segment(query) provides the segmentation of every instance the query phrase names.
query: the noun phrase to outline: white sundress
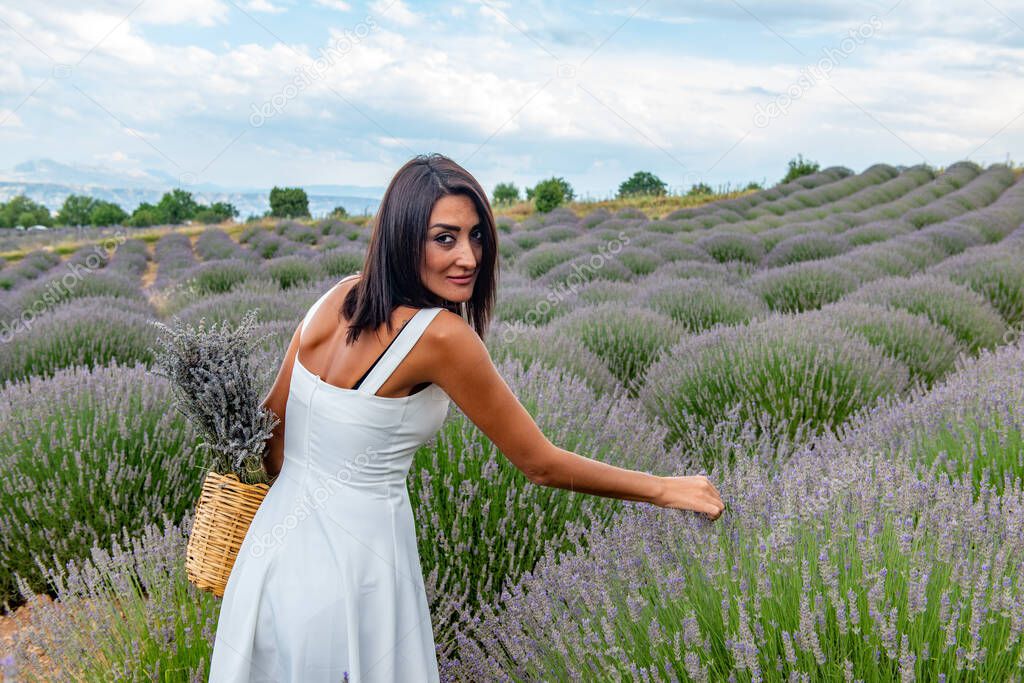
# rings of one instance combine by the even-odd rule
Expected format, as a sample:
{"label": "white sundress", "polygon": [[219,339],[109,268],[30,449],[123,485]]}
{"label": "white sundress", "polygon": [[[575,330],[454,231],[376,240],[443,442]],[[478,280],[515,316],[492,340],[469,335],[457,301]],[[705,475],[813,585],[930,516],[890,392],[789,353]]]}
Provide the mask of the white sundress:
{"label": "white sundress", "polygon": [[[295,359],[285,417],[283,467],[252,520],[225,588],[210,665],[209,683],[340,683],[346,679],[354,683],[439,681],[439,675],[432,626],[423,580],[406,478],[415,451],[436,434],[447,416],[450,398],[435,384],[404,398],[376,397],[377,392],[442,308],[418,310],[355,389],[345,389],[326,383]],[[328,294],[324,294],[306,313],[302,329]]]}

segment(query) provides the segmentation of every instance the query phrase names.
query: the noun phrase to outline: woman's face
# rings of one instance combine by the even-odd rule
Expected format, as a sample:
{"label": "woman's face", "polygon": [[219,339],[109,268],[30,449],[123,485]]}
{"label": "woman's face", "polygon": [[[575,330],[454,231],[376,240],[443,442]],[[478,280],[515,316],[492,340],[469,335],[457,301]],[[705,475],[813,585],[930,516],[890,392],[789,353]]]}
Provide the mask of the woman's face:
{"label": "woman's face", "polygon": [[425,248],[425,261],[421,276],[424,286],[439,297],[455,303],[468,301],[472,295],[483,253],[483,230],[474,203],[464,195],[446,195],[437,200],[433,208],[428,222],[427,241]]}

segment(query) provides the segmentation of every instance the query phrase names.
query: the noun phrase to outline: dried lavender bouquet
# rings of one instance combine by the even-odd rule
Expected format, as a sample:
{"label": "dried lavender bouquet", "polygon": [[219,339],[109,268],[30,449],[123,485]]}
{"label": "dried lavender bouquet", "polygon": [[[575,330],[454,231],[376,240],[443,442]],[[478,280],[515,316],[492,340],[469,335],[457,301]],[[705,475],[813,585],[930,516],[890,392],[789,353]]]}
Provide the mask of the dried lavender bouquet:
{"label": "dried lavender bouquet", "polygon": [[251,353],[266,337],[252,338],[257,308],[247,312],[233,330],[224,320],[206,327],[205,318],[200,320],[197,327],[183,325],[175,315],[169,326],[157,321],[152,321],[162,332],[158,339],[161,350],[154,350],[155,373],[172,381],[175,407],[194,424],[213,457],[210,469],[220,474],[235,473],[244,484],[269,483],[262,461],[267,440],[279,421],[273,412],[263,407],[251,366]]}

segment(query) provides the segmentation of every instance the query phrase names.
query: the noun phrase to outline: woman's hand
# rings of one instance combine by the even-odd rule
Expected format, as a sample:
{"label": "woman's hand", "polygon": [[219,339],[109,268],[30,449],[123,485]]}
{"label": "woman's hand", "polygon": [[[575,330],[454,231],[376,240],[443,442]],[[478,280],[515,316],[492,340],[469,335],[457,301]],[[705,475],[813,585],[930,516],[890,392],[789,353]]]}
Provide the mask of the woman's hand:
{"label": "woman's hand", "polygon": [[712,520],[716,520],[722,513],[724,509],[724,505],[717,490],[707,477],[702,475],[694,476],[662,477],[663,489],[660,495],[653,503],[660,507],[688,510],[703,513]]}

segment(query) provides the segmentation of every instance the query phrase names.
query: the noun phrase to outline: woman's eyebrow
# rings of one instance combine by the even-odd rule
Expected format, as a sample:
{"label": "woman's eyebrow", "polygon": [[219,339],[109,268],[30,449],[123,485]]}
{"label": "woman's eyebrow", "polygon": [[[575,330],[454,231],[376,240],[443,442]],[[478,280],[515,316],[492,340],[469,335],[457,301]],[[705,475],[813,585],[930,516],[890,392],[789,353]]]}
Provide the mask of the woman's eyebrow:
{"label": "woman's eyebrow", "polygon": [[[449,229],[456,231],[460,231],[462,227],[454,225],[442,223],[436,223],[432,225],[429,227],[431,228],[437,227]],[[472,228],[481,227],[481,223],[478,223]]]}

